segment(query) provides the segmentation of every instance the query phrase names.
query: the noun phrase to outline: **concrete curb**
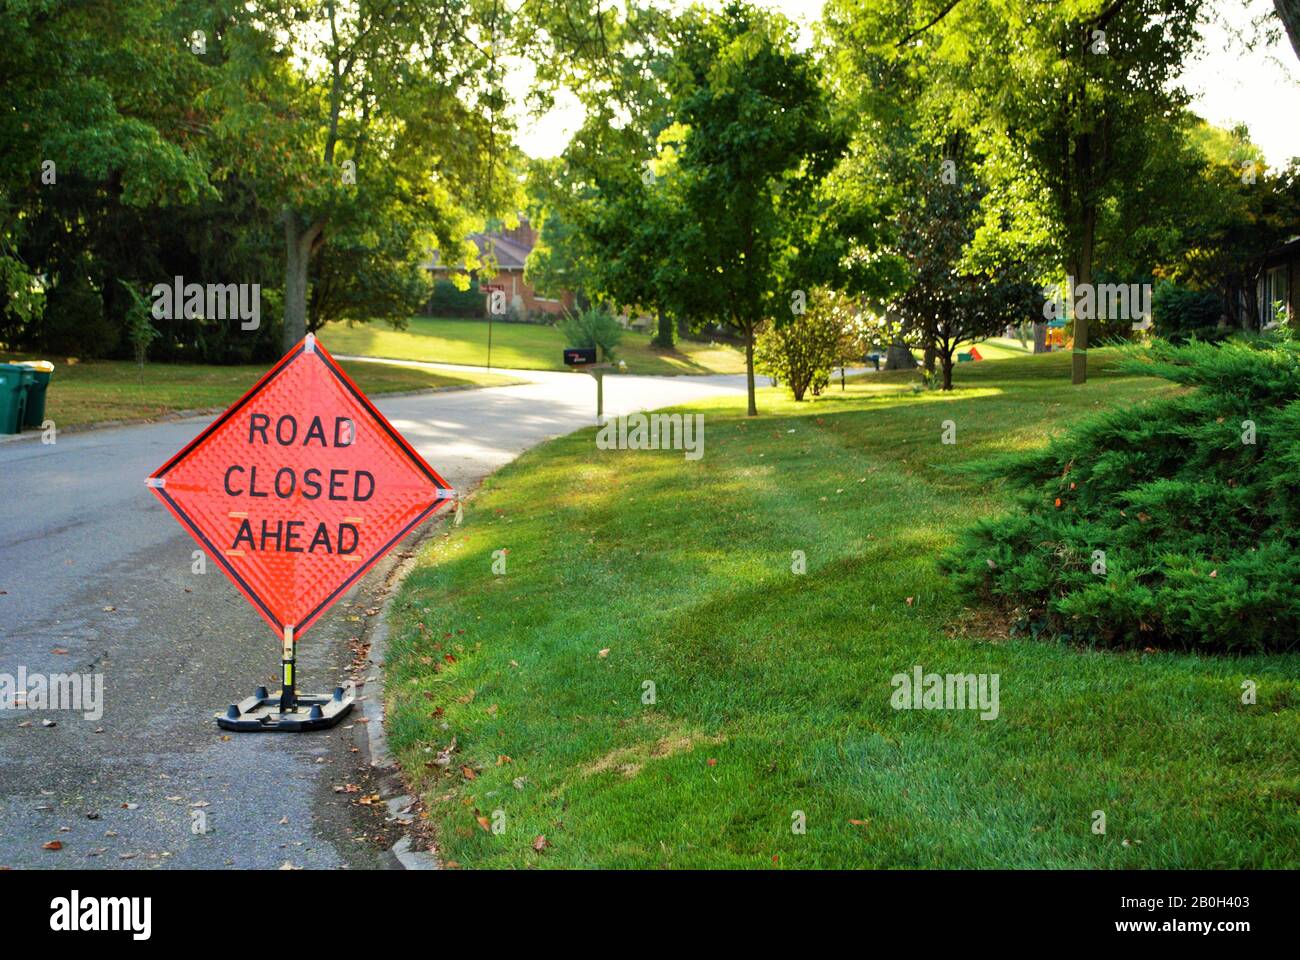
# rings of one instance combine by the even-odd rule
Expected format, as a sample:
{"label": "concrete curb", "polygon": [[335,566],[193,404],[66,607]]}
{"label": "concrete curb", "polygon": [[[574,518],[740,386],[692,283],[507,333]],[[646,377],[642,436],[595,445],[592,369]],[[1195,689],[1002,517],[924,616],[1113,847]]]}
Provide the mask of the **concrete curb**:
{"label": "concrete curb", "polygon": [[[391,817],[408,826],[415,822],[415,816],[406,812],[418,799],[406,792],[406,784],[398,765],[391,755],[384,724],[385,679],[384,670],[390,615],[402,585],[418,562],[421,553],[430,540],[455,514],[444,513],[438,521],[430,524],[424,534],[410,546],[410,554],[391,570],[384,585],[385,597],[378,616],[373,618],[373,626],[369,634],[368,671],[364,697],[357,699],[364,721],[370,768],[383,778],[395,794],[385,800]],[[431,852],[412,849],[412,837],[408,835],[399,839],[388,852],[402,870],[436,870],[441,868],[437,857]]]}

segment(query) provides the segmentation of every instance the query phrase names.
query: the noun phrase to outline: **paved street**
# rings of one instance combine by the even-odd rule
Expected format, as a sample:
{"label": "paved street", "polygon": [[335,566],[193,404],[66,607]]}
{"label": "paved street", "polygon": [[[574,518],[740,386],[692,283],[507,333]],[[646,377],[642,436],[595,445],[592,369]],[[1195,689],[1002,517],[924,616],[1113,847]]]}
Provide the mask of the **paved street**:
{"label": "paved street", "polygon": [[[0,444],[0,475],[6,500],[0,520],[0,674],[103,674],[103,717],[87,720],[79,712],[15,710],[0,712],[0,867],[228,867],[243,868],[375,866],[384,817],[356,806],[357,793],[337,793],[334,787],[363,781],[360,728],[351,723],[319,734],[221,735],[212,714],[262,684],[277,688],[279,648],[269,629],[212,562],[202,576],[191,571],[194,542],[147,491],[142,479],[201,430],[211,418],[66,433],[52,446],[31,438]],[[378,407],[444,477],[463,492],[530,446],[594,422],[594,381],[584,374],[501,371],[530,381],[520,385],[377,400]],[[350,638],[360,634],[373,596],[392,564],[380,564],[315,626],[298,653],[303,690],[329,689],[347,674]],[[743,376],[657,378],[610,375],[605,384],[606,413],[614,415],[745,390]],[[198,812],[206,818],[206,834],[191,830]]]}

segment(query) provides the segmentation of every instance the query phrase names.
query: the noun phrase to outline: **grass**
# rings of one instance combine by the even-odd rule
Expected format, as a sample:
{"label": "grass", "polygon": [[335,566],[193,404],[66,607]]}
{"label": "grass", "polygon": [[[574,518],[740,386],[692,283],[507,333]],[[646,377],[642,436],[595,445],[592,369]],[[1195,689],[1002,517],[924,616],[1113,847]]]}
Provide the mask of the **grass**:
{"label": "grass", "polygon": [[[321,331],[321,340],[335,354],[440,362],[481,366],[486,365],[488,325],[485,320],[414,317],[406,330],[398,331],[380,322],[350,327],[338,322]],[[627,362],[629,373],[649,375],[744,373],[744,352],[728,345],[680,341],[672,352],[652,347],[649,334],[626,331],[616,353],[618,358]],[[492,324],[492,367],[545,370],[567,370],[561,359],[566,343],[558,328],[536,324],[496,322]]]}
{"label": "grass", "polygon": [[[1019,341],[1013,338],[998,337],[979,342],[976,346],[984,360],[1000,360],[1033,356],[1033,346],[1031,341],[1027,346],[1022,346]],[[971,346],[963,344],[960,352],[969,352]]]}
{"label": "grass", "polygon": [[[270,365],[226,366],[146,363],[143,370],[130,361],[66,362],[61,358],[53,358],[56,368],[47,393],[46,416],[62,427],[125,419],[149,419],[181,410],[223,407],[235,401],[263,375]],[[372,395],[437,388],[500,385],[519,381],[506,377],[469,371],[454,374],[368,362],[340,363],[365,393]],[[32,354],[0,353],[0,362],[40,358]]]}
{"label": "grass", "polygon": [[[743,417],[743,398],[707,402],[705,457],[693,463],[674,451],[600,451],[591,429],[549,442],[491,477],[466,507],[464,526],[446,528],[422,557],[395,605],[388,659],[388,728],[393,748],[428,809],[444,858],[463,867],[982,868],[1255,868],[1300,866],[1300,656],[1213,657],[1154,651],[1112,654],[1011,637],[989,611],[965,609],[934,563],[960,526],[1007,507],[1006,491],[972,483],[961,466],[996,452],[1033,447],[1097,405],[1139,402],[1172,387],[1106,370],[1107,351],[1092,352],[1088,386],[1068,385],[1069,354],[961,365],[953,394],[911,393],[908,374],[875,375],[804,405],[764,390],[758,420]],[[1000,716],[984,721],[973,711],[891,709],[891,678],[919,664],[928,672],[999,675]],[[1244,679],[1258,683],[1257,705],[1239,702]],[[940,444],[941,424],[956,422],[957,445]],[[806,555],[807,573],[792,573],[793,551]],[[1106,814],[1105,835],[1091,832],[1097,810]],[[798,811],[806,817],[806,834],[791,831]],[[503,810],[505,832],[486,830]],[[449,766],[436,762],[455,738]]]}

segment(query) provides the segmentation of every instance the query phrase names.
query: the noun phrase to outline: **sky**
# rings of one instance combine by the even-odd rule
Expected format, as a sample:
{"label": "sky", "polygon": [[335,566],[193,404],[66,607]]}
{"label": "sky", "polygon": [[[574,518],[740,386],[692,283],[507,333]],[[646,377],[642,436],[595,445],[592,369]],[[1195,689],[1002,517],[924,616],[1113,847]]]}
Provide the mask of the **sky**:
{"label": "sky", "polygon": [[[1283,34],[1276,43],[1247,51],[1240,35],[1253,36],[1252,20],[1271,13],[1273,0],[1211,0],[1216,16],[1203,32],[1203,43],[1187,66],[1181,81],[1193,96],[1192,110],[1213,124],[1226,128],[1243,121],[1249,128],[1252,140],[1261,148],[1271,168],[1281,167],[1292,157],[1300,157],[1300,60]],[[525,153],[535,157],[548,157],[560,154],[582,117],[580,108],[572,96],[561,96],[552,112],[538,119],[520,118],[520,143]],[[819,18],[823,0],[757,0],[763,5],[777,9],[793,20],[806,25]],[[532,77],[523,66],[511,76],[511,90],[520,100]]]}

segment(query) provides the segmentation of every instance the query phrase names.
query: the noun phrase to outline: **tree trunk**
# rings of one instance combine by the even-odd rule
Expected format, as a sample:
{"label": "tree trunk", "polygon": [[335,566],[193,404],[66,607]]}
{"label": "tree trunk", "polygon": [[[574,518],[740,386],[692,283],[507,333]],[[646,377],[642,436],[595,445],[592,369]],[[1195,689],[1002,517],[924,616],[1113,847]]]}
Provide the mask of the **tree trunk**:
{"label": "tree trunk", "polygon": [[924,349],[924,366],[927,373],[934,374],[937,354],[937,349],[932,339],[926,342]]}
{"label": "tree trunk", "polygon": [[1047,323],[1035,322],[1033,325],[1033,339],[1034,343],[1033,350],[1033,354],[1041,354],[1047,352]]}
{"label": "tree trunk", "polygon": [[[1096,206],[1089,205],[1084,209],[1080,248],[1072,273],[1076,289],[1081,285],[1091,285],[1092,277],[1092,264],[1096,222]],[[1076,385],[1085,383],[1087,378],[1087,353],[1089,326],[1089,319],[1074,316],[1074,339],[1072,351],[1072,383]],[[1094,310],[1098,307],[1095,294],[1093,300]],[[1071,303],[1071,314],[1075,312]]]}
{"label": "tree trunk", "polygon": [[755,393],[754,362],[754,328],[752,323],[746,332],[746,367],[748,406],[747,412],[748,416],[757,416]]}
{"label": "tree trunk", "polygon": [[674,345],[673,326],[672,319],[662,309],[657,312],[657,333],[654,341],[655,345],[665,349],[672,349]]}
{"label": "tree trunk", "polygon": [[1300,57],[1300,0],[1274,0],[1274,4],[1277,15],[1282,22],[1293,47],[1298,57]]}
{"label": "tree trunk", "polygon": [[888,344],[884,366],[884,370],[915,369],[918,365],[910,347],[900,342]]}
{"label": "tree trunk", "polygon": [[940,353],[940,357],[942,372],[942,390],[947,391],[952,391],[952,380],[953,356],[950,351],[949,353]]}
{"label": "tree trunk", "polygon": [[683,339],[687,337],[689,333],[689,325],[685,316],[678,316],[677,321],[677,333],[679,338]]}
{"label": "tree trunk", "polygon": [[316,241],[322,229],[319,223],[304,227],[297,213],[287,209],[284,214],[286,258],[285,286],[283,301],[283,322],[282,345],[286,353],[304,337],[307,331],[307,293],[310,258],[316,247]]}

